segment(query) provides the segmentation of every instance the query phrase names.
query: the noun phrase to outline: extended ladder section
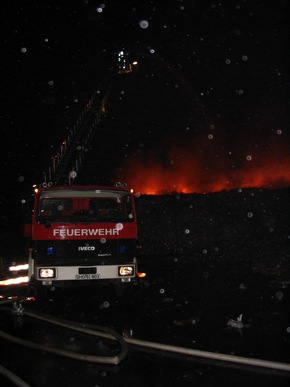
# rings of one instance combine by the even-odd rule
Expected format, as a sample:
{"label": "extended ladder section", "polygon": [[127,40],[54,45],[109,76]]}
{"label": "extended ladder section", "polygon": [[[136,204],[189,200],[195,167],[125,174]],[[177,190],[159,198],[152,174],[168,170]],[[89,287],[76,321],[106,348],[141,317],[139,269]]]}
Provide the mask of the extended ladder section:
{"label": "extended ladder section", "polygon": [[58,152],[51,159],[51,163],[43,177],[43,186],[58,185],[56,184],[70,185],[75,179],[80,169],[85,156],[86,150],[95,132],[98,128],[103,115],[106,113],[108,101],[116,69],[113,67],[108,69],[104,78],[98,86],[78,118],[72,129],[70,130],[68,135],[61,144]]}
{"label": "extended ladder section", "polygon": [[58,151],[51,159],[47,172],[43,172],[43,177],[42,186],[61,185],[69,185],[75,182],[88,149],[94,135],[100,126],[100,122],[107,109],[108,101],[114,79],[117,74],[126,74],[132,72],[132,66],[138,62],[132,62],[129,53],[124,50],[117,52],[116,62],[112,67],[107,70],[103,79],[96,89],[84,108],[73,127],[67,136],[62,142]]}

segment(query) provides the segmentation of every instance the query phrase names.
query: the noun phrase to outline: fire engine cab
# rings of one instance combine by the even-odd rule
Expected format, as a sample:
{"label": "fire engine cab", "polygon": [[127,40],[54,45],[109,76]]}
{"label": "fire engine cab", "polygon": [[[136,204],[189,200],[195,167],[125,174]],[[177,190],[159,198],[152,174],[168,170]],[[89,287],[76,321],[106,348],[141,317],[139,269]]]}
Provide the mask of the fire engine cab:
{"label": "fire engine cab", "polygon": [[138,277],[138,271],[136,253],[137,229],[137,221],[133,193],[123,187],[77,186],[52,186],[36,189],[32,222],[26,233],[31,239],[31,247],[29,251],[29,276],[31,285],[39,292],[50,287],[58,287],[71,286],[79,284],[83,285],[110,282],[121,284],[125,282],[131,282]]}

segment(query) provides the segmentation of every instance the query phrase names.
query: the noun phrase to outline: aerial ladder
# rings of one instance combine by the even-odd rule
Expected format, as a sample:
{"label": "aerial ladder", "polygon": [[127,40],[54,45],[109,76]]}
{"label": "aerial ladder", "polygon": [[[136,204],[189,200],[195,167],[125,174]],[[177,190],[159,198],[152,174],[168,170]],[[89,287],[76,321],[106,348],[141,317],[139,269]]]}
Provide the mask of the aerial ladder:
{"label": "aerial ladder", "polygon": [[104,77],[93,93],[91,97],[87,102],[84,108],[66,137],[61,143],[57,153],[52,156],[46,172],[43,173],[42,182],[42,186],[61,185],[69,185],[75,182],[84,160],[87,147],[91,142],[94,134],[99,127],[102,119],[108,108],[108,103],[114,78],[118,74],[123,74],[132,72],[132,65],[129,54],[122,49],[117,55],[117,62],[107,70]]}

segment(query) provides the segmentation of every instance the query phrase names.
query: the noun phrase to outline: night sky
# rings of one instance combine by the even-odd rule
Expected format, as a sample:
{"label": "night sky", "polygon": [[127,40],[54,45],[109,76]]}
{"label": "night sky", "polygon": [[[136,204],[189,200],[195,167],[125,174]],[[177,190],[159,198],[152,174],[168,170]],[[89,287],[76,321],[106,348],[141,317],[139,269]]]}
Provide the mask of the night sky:
{"label": "night sky", "polygon": [[[102,79],[107,68],[112,65],[115,53],[124,47],[140,62],[135,73],[116,80],[116,87],[112,94],[112,109],[103,125],[113,137],[119,130],[117,145],[111,145],[112,156],[106,151],[106,159],[114,158],[105,172],[108,179],[119,176],[146,193],[175,190],[187,192],[208,192],[226,188],[251,185],[275,187],[289,185],[290,178],[289,87],[289,4],[287,0],[253,1],[248,0],[218,1],[157,0],[147,1],[50,1],[2,0],[1,15],[2,36],[1,41],[2,85],[1,100],[1,184],[0,199],[2,211],[1,235],[6,234],[17,217],[16,212],[22,197],[47,167],[48,161],[84,107],[87,100]],[[90,165],[94,179],[105,176]],[[166,182],[174,180],[178,174],[180,180],[166,186]],[[165,177],[160,187],[154,188],[161,177]],[[3,209],[17,208],[8,212]]]}

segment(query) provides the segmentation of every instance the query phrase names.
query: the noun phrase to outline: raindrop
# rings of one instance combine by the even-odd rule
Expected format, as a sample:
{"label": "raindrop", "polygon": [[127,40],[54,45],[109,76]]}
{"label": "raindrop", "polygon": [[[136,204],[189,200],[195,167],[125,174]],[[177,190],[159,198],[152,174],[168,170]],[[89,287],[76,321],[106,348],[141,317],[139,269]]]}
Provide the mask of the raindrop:
{"label": "raindrop", "polygon": [[107,301],[105,301],[104,300],[103,305],[104,308],[108,308],[110,305],[111,304]]}
{"label": "raindrop", "polygon": [[73,179],[74,179],[78,176],[77,175],[76,171],[71,171],[69,174],[69,176]]}
{"label": "raindrop", "polygon": [[208,250],[207,252],[207,249],[203,249],[203,254],[207,254]]}
{"label": "raindrop", "polygon": [[248,59],[249,58],[245,55],[243,55],[242,58],[243,61],[247,61]]}
{"label": "raindrop", "polygon": [[19,182],[23,182],[24,181],[24,177],[23,176],[19,176],[18,178]]}
{"label": "raindrop", "polygon": [[48,80],[48,85],[51,86],[54,84],[54,81],[50,80],[49,82]]}
{"label": "raindrop", "polygon": [[227,64],[231,64],[231,60],[230,59],[226,59],[225,62]]}
{"label": "raindrop", "polygon": [[279,291],[275,293],[277,294],[275,295],[277,300],[281,301],[283,298],[283,292]]}
{"label": "raindrop", "polygon": [[97,7],[97,9],[96,9],[98,13],[102,13],[103,9],[101,7]]}
{"label": "raindrop", "polygon": [[213,139],[214,136],[211,134],[209,134],[208,137],[208,139],[211,139],[209,140]]}
{"label": "raindrop", "polygon": [[75,338],[74,337],[70,337],[70,341],[73,342],[75,341]]}
{"label": "raindrop", "polygon": [[287,327],[287,331],[286,329],[287,333],[290,333],[290,327]]}
{"label": "raindrop", "polygon": [[252,156],[251,155],[247,155],[246,157],[247,161],[251,161],[252,160]]}
{"label": "raindrop", "polygon": [[248,212],[247,215],[248,218],[252,218],[253,217],[253,213],[252,212]]}
{"label": "raindrop", "polygon": [[139,26],[143,29],[144,29],[148,28],[149,24],[150,23],[146,20],[142,20],[140,21],[139,22]]}
{"label": "raindrop", "polygon": [[165,289],[162,288],[159,290],[160,294],[164,294],[165,293]]}
{"label": "raindrop", "polygon": [[155,50],[154,49],[150,49],[150,53],[153,54],[155,53]]}
{"label": "raindrop", "polygon": [[282,130],[280,129],[278,129],[277,132],[278,135],[281,135],[282,134]]}
{"label": "raindrop", "polygon": [[72,177],[72,179],[76,178],[77,174],[75,171],[71,171],[69,175],[71,179]]}
{"label": "raindrop", "polygon": [[28,50],[24,47],[22,47],[20,51],[22,52],[20,53],[26,53],[27,51]]}
{"label": "raindrop", "polygon": [[123,224],[121,223],[117,223],[115,227],[117,230],[122,230],[123,228]]}
{"label": "raindrop", "polygon": [[190,230],[189,229],[185,229],[185,234],[189,234],[190,232]]}
{"label": "raindrop", "polygon": [[100,241],[100,243],[104,244],[105,242],[106,244],[106,238],[101,238]]}

